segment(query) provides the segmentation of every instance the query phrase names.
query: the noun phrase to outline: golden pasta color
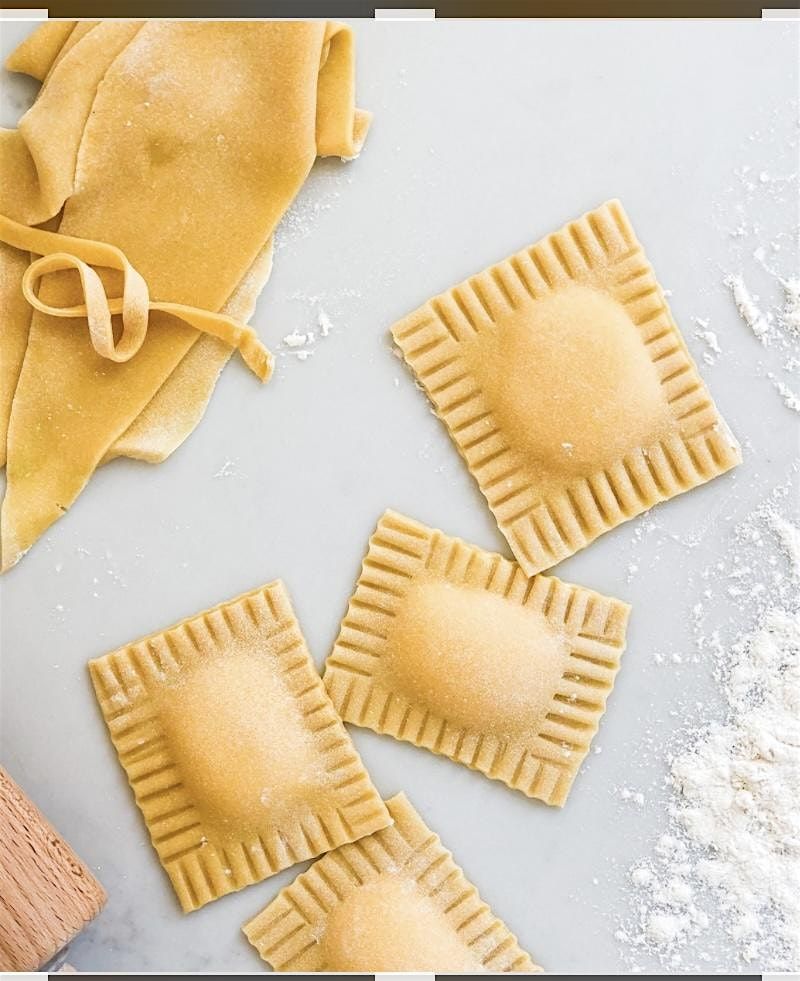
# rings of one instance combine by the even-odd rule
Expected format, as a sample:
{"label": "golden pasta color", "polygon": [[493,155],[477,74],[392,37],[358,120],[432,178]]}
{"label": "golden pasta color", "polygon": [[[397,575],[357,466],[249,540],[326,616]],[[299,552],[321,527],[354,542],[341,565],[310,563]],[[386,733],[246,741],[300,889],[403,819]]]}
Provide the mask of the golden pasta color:
{"label": "golden pasta color", "polygon": [[341,718],[448,756],[531,796],[556,805],[563,805],[599,724],[623,653],[629,608],[624,602],[542,575],[529,580],[516,564],[388,510],[377,525],[338,638],[326,664],[324,680]]}
{"label": "golden pasta color", "polygon": [[153,844],[186,912],[208,902],[389,824],[389,816],[329,699],[308,652],[283,584],[278,581],[186,620],[182,623],[90,662],[92,681],[115,747],[145,819]]}
{"label": "golden pasta color", "polygon": [[619,202],[611,201],[539,242],[430,300],[392,328],[393,336],[445,424],[486,499],[518,562],[528,576],[549,568],[624,521],[739,464],[741,450],[714,405],[668,309],[663,292]]}
{"label": "golden pasta color", "polygon": [[431,832],[402,793],[386,803],[394,825],[354,843],[340,847],[312,865],[242,929],[265,961],[280,971],[362,971],[367,973],[401,971],[527,972],[539,970],[502,921],[494,915],[435,834]]}
{"label": "golden pasta color", "polygon": [[[269,274],[272,235],[318,155],[355,156],[363,144],[370,118],[354,105],[354,45],[349,27],[325,21],[197,22],[153,20],[83,23],[70,32],[46,28],[11,60],[47,81],[17,130],[0,131],[0,213],[29,227],[54,219],[52,228],[65,235],[107,243],[120,249],[147,284],[150,300],[248,315]],[[102,461],[123,454],[154,461],[165,458],[188,435],[201,416],[230,350],[164,312],[151,311],[145,343],[133,359],[118,365],[98,356],[80,319],[70,322],[14,304],[8,310],[9,327],[0,333],[0,438],[7,447],[7,487],[0,516],[3,570],[13,566],[42,533],[69,508]],[[83,301],[73,277],[58,275],[44,280],[39,298],[51,307],[71,307]],[[20,264],[9,250],[0,250],[0,273],[19,286]],[[111,271],[98,271],[108,293],[115,296],[116,277]]]}

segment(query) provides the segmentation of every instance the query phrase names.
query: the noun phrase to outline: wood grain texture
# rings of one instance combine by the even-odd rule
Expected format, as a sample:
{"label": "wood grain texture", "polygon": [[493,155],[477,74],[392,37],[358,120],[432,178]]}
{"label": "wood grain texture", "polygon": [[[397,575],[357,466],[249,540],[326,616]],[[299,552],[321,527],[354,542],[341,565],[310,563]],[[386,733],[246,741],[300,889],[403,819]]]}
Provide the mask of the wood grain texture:
{"label": "wood grain texture", "polygon": [[4,770],[0,766],[0,971],[35,971],[67,943],[100,911],[106,900],[106,893],[85,865]]}

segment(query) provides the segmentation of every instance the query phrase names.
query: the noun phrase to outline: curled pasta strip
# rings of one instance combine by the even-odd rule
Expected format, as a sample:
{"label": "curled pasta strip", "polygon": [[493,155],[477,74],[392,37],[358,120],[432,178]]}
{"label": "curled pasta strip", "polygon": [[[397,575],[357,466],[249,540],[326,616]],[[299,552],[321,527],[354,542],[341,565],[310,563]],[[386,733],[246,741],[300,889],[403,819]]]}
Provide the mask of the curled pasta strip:
{"label": "curled pasta strip", "polygon": [[[238,351],[245,363],[261,381],[267,381],[272,373],[273,359],[253,329],[223,314],[178,303],[151,301],[146,283],[121,250],[107,243],[78,238],[26,226],[0,215],[0,240],[12,247],[40,255],[26,270],[22,280],[23,295],[33,308],[50,316],[86,319],[93,347],[99,355],[117,363],[127,362],[139,351],[146,337],[150,311],[159,311],[174,316],[196,330],[215,336]],[[78,271],[84,302],[75,306],[57,307],[44,302],[37,293],[37,285],[44,276],[69,269]],[[122,297],[108,297],[101,279],[93,267],[115,269],[123,274]],[[115,340],[112,319],[113,315],[122,315],[122,333]]]}

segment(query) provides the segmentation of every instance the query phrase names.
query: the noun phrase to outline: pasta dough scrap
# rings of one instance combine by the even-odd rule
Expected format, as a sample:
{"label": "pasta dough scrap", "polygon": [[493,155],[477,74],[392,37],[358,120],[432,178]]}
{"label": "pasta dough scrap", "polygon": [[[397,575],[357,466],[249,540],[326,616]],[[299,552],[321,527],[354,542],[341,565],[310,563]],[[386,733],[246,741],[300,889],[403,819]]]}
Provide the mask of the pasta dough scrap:
{"label": "pasta dough scrap", "polygon": [[516,938],[483,901],[436,835],[432,832],[402,793],[387,802],[393,826],[327,854],[282,891],[264,910],[244,926],[244,933],[265,961],[278,971],[445,972],[463,971],[471,973],[528,972],[541,970],[519,946]]}
{"label": "pasta dough scrap", "polygon": [[91,679],[112,740],[160,860],[185,912],[386,826],[391,820],[324,688],[310,656],[282,582],[276,581],[90,662]]}
{"label": "pasta dough scrap", "polygon": [[517,561],[528,576],[547,569],[621,523],[741,463],[741,450],[711,399],[668,308],[662,291],[619,201],[610,201],[541,241],[430,300],[391,328],[394,339],[434,405],[485,497]]}
{"label": "pasta dough scrap", "polygon": [[346,721],[387,734],[449,757],[530,796],[561,807],[565,802],[603,714],[624,651],[629,605],[545,575],[528,579],[517,564],[389,510],[377,524],[338,638],[325,666],[324,681],[339,714]]}
{"label": "pasta dough scrap", "polygon": [[[118,245],[146,281],[152,298],[216,312],[230,299],[303,181],[318,151],[352,157],[359,151],[370,118],[353,107],[353,62],[349,28],[321,22],[265,22],[257,24],[164,22],[102,24],[90,28],[54,66],[41,95],[14,134],[2,133],[10,168],[0,184],[0,200],[7,215],[27,223],[54,213],[66,199],[59,232]],[[154,314],[145,344],[129,364],[103,364],[76,327],[37,312],[32,320],[25,357],[15,393],[8,433],[8,485],[2,513],[3,569],[11,567],[43,531],[70,506],[94,470],[160,390],[198,338],[197,332],[165,314]],[[41,300],[55,307],[78,303],[71,278],[51,277],[42,285]],[[194,407],[185,416],[187,428],[200,416],[215,374],[209,371],[206,386],[188,386]],[[61,155],[52,131],[65,132]],[[322,93],[325,121],[318,119],[318,91]],[[104,84],[85,84],[92,71]]]}

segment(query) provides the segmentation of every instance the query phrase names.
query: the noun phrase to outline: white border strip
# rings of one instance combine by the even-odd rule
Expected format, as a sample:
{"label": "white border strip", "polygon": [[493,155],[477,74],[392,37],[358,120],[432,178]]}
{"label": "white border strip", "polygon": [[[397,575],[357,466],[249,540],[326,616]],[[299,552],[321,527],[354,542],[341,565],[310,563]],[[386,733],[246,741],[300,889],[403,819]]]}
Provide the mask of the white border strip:
{"label": "white border strip", "polygon": [[800,8],[787,8],[785,9],[762,9],[762,19],[773,21],[800,21]]}
{"label": "white border strip", "polygon": [[397,21],[411,21],[434,20],[436,15],[435,8],[403,9],[381,8],[374,9],[374,17],[376,20]]}
{"label": "white border strip", "polygon": [[413,972],[415,973],[375,973],[375,981],[434,981],[435,975],[430,973]]}
{"label": "white border strip", "polygon": [[26,9],[4,8],[0,10],[0,21],[42,21],[48,19],[48,8],[36,9]]}

